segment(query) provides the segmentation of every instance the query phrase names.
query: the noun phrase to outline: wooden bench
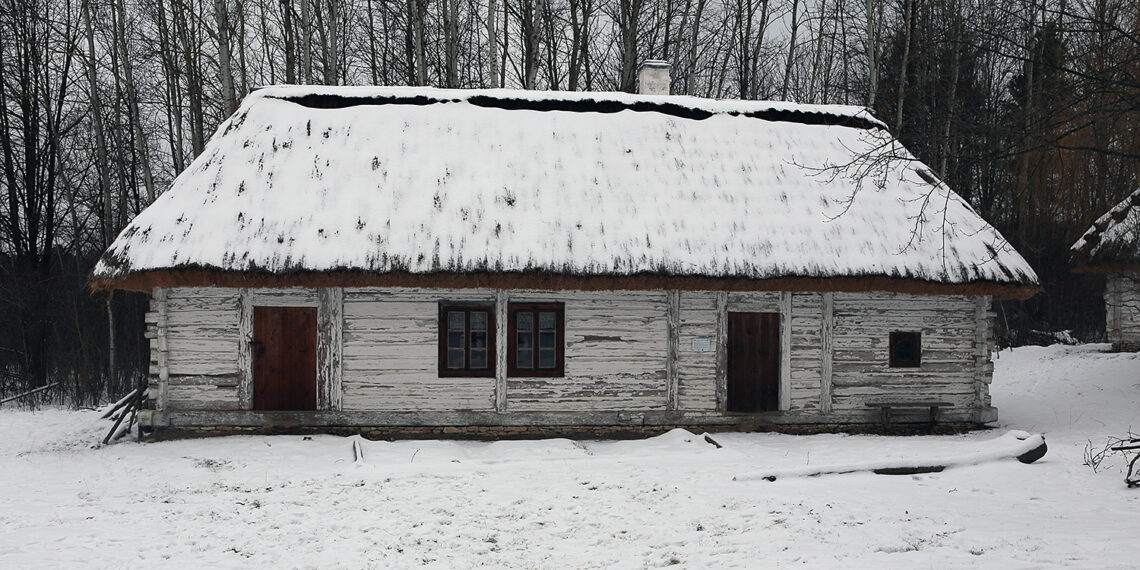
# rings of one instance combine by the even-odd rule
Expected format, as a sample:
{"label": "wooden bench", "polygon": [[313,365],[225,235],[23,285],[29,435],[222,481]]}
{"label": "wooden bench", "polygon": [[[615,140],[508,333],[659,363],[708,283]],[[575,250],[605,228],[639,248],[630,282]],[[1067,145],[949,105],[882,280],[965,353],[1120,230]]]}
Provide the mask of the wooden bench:
{"label": "wooden bench", "polygon": [[929,424],[932,428],[937,422],[939,408],[946,407],[952,407],[953,403],[948,402],[928,401],[883,401],[879,402],[867,402],[865,406],[880,409],[882,425],[885,428],[890,425],[892,409],[914,409],[925,408],[929,410]]}

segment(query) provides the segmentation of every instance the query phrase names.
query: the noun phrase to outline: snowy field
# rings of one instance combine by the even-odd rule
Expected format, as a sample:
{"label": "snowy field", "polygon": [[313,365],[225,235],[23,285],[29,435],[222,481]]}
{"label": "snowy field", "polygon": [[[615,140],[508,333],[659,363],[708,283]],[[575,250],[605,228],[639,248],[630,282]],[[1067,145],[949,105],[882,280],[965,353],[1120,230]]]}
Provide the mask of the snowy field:
{"label": "snowy field", "polygon": [[[0,410],[0,568],[85,567],[420,567],[643,567],[976,568],[1133,568],[1140,564],[1140,491],[1123,485],[1123,460],[1110,459],[1096,473],[1082,464],[1086,443],[1140,428],[1140,354],[1105,354],[1106,345],[1026,347],[999,353],[992,397],[1002,416],[1000,428],[958,436],[904,437],[826,435],[716,434],[722,450],[681,431],[646,440],[607,442],[556,440],[487,443],[446,441],[362,442],[364,462],[354,463],[351,437],[252,436],[91,448],[109,425],[92,412]],[[1031,466],[1008,460],[913,476],[854,474],[755,480],[755,474],[893,460],[968,456],[1006,445],[1012,429],[1046,434],[1049,455]]]}

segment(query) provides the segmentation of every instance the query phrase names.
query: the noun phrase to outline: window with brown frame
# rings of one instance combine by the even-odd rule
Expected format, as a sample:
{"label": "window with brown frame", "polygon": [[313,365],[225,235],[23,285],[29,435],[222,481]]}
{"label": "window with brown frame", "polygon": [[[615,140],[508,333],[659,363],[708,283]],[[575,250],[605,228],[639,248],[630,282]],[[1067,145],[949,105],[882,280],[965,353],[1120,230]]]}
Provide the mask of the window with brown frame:
{"label": "window with brown frame", "polygon": [[560,377],[564,375],[564,305],[560,303],[510,303],[508,307],[508,377]]}
{"label": "window with brown frame", "polygon": [[921,366],[921,332],[890,332],[890,368],[916,368]]}
{"label": "window with brown frame", "polygon": [[495,333],[494,310],[492,305],[441,303],[439,311],[439,375],[454,377],[493,377],[495,373]]}

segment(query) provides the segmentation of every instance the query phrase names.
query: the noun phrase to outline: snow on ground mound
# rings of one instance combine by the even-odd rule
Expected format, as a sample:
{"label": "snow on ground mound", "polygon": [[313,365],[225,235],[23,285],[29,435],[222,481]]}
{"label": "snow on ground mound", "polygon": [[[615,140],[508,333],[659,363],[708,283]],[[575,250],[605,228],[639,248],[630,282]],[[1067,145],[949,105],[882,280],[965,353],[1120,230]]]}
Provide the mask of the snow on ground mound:
{"label": "snow on ground mound", "polygon": [[1085,444],[1140,424],[1140,355],[1103,353],[1105,345],[1026,347],[999,353],[992,390],[1005,429],[1046,433],[1050,453],[1030,466],[1012,461],[960,467],[933,474],[893,477],[865,473],[748,484],[732,483],[733,475],[867,461],[949,456],[1004,446],[1005,437],[986,431],[957,436],[905,437],[715,433],[720,449],[683,430],[640,441],[359,441],[366,461],[355,464],[350,437],[249,436],[89,448],[106,429],[93,412],[16,412],[0,408],[0,427],[7,436],[0,445],[0,568],[140,566],[297,567],[640,567],[676,565],[693,568],[802,565],[807,567],[944,568],[1132,568],[1137,560],[1140,494],[1122,485],[1122,463],[1105,464],[1097,474],[1082,465]]}

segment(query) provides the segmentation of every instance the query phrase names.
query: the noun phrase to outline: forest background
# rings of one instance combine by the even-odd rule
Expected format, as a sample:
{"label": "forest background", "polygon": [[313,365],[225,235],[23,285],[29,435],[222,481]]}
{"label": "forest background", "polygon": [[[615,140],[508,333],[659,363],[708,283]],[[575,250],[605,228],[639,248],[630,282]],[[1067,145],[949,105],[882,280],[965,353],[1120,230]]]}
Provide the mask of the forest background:
{"label": "forest background", "polygon": [[1067,330],[1084,341],[1104,336],[1103,277],[1072,273],[1068,248],[1099,215],[1137,188],[1140,176],[1140,2],[1124,0],[0,0],[0,341],[0,396],[59,382],[48,398],[72,405],[92,405],[132,388],[149,367],[144,330],[145,294],[90,291],[85,282],[98,256],[130,219],[155,199],[202,149],[212,132],[250,90],[269,84],[384,85],[634,92],[637,67],[646,58],[672,63],[672,93],[717,98],[768,99],[867,106],[915,154],[1002,232],[1038,271],[1045,291],[1030,300],[997,303],[999,343],[1013,345],[1058,338],[1051,332]]}

